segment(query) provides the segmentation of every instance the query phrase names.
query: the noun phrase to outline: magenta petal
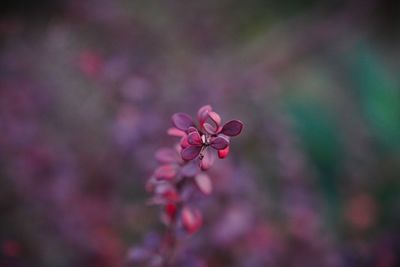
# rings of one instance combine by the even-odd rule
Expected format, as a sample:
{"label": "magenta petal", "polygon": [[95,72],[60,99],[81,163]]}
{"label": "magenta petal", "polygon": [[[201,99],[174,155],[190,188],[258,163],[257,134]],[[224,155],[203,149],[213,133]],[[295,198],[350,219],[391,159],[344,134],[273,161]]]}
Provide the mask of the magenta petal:
{"label": "magenta petal", "polygon": [[175,127],[181,130],[186,131],[189,127],[194,126],[194,125],[193,121],[191,117],[185,113],[175,113],[172,117],[172,121]]}
{"label": "magenta petal", "polygon": [[243,124],[241,121],[237,120],[231,120],[224,125],[221,131],[224,134],[228,136],[236,136],[240,134],[242,130],[243,126]]}
{"label": "magenta petal", "polygon": [[208,114],[212,109],[213,108],[209,105],[206,105],[202,107],[198,110],[197,117],[200,123],[201,124],[202,124],[206,121]]}
{"label": "magenta petal", "polygon": [[179,155],[176,150],[169,148],[162,148],[158,150],[157,150],[155,154],[155,158],[161,163],[176,163],[180,161],[180,159]]}
{"label": "magenta petal", "polygon": [[203,157],[200,163],[200,166],[202,170],[207,170],[213,165],[215,158],[215,157],[212,150],[210,149],[205,149]]}
{"label": "magenta petal", "polygon": [[189,144],[191,145],[200,146],[202,145],[202,140],[200,135],[196,130],[195,132],[191,132],[188,136],[188,140],[187,138]]}
{"label": "magenta petal", "polygon": [[220,150],[225,149],[229,144],[229,139],[226,137],[220,136],[215,137],[217,138],[212,139],[211,143],[211,147],[216,148],[214,149]]}
{"label": "magenta petal", "polygon": [[181,151],[181,155],[183,159],[187,161],[192,160],[198,156],[201,150],[202,146],[189,146]]}

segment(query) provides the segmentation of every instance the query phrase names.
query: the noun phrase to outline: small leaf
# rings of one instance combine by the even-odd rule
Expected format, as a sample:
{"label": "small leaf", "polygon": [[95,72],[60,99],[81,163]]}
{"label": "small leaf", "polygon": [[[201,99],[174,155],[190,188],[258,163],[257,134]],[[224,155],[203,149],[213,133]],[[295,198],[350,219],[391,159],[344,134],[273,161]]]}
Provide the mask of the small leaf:
{"label": "small leaf", "polygon": [[185,207],[182,210],[181,217],[181,221],[184,228],[189,234],[192,234],[199,230],[202,224],[202,216],[199,210],[197,209]]}
{"label": "small leaf", "polygon": [[194,131],[189,134],[187,139],[189,144],[192,145],[197,146],[201,146],[202,144],[202,140],[200,134],[199,135],[198,131]]}
{"label": "small leaf", "polygon": [[199,189],[203,194],[207,195],[211,194],[212,190],[212,183],[210,178],[207,174],[203,173],[201,173],[195,176],[195,180],[196,184]]}
{"label": "small leaf", "polygon": [[221,118],[219,114],[215,112],[211,111],[208,114],[208,115],[210,118],[215,124],[217,128],[220,126],[221,122]]}
{"label": "small leaf", "polygon": [[200,123],[201,124],[202,124],[206,121],[208,114],[212,109],[213,108],[209,105],[206,105],[202,107],[198,110],[197,117]]}
{"label": "small leaf", "polygon": [[188,143],[188,136],[186,135],[182,137],[180,143],[181,148],[183,148],[183,149],[188,147],[189,146],[191,145]]}
{"label": "small leaf", "polygon": [[184,113],[175,113],[172,117],[172,121],[175,127],[181,130],[186,131],[189,127],[194,126],[193,120],[192,119],[188,114]]}
{"label": "small leaf", "polygon": [[218,157],[222,159],[226,158],[228,156],[230,148],[229,147],[228,145],[225,149],[219,150],[218,151]]}
{"label": "small leaf", "polygon": [[240,134],[243,128],[243,124],[241,121],[237,120],[234,120],[227,122],[223,127],[221,131],[224,134],[228,136],[236,136]]}
{"label": "small leaf", "polygon": [[171,136],[181,137],[185,135],[186,134],[185,132],[174,127],[172,127],[167,130],[167,134]]}
{"label": "small leaf", "polygon": [[203,126],[204,129],[207,133],[212,134],[216,134],[218,130],[218,128],[208,123],[204,123]]}
{"label": "small leaf", "polygon": [[226,148],[229,144],[229,139],[225,137],[221,136],[218,136],[213,139],[212,139],[211,143],[211,147],[215,148],[213,149],[221,150]]}
{"label": "small leaf", "polygon": [[183,159],[187,161],[192,160],[198,156],[201,150],[202,146],[190,146],[185,148],[181,151],[181,155]]}
{"label": "small leaf", "polygon": [[215,158],[212,150],[210,149],[206,149],[205,148],[203,157],[200,163],[200,166],[202,170],[207,170],[213,165],[214,161]]}

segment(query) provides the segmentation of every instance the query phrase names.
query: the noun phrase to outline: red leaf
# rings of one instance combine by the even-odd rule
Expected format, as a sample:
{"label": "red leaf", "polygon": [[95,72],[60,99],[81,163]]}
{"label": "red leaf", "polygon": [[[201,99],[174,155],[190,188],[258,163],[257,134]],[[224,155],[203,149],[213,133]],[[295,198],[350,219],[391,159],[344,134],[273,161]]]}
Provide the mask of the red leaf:
{"label": "red leaf", "polygon": [[185,113],[175,113],[172,117],[172,121],[175,127],[181,130],[186,131],[189,127],[194,126],[194,125],[193,121],[191,117]]}
{"label": "red leaf", "polygon": [[164,209],[168,217],[172,220],[176,217],[177,210],[177,206],[175,204],[169,203],[165,205]]}
{"label": "red leaf", "polygon": [[243,126],[243,124],[241,121],[237,120],[233,120],[228,122],[223,126],[223,127],[221,131],[224,134],[228,136],[236,136],[240,134],[242,130]]}
{"label": "red leaf", "polygon": [[229,147],[228,145],[225,149],[219,150],[218,151],[218,157],[222,159],[226,158],[228,156],[229,152]]}

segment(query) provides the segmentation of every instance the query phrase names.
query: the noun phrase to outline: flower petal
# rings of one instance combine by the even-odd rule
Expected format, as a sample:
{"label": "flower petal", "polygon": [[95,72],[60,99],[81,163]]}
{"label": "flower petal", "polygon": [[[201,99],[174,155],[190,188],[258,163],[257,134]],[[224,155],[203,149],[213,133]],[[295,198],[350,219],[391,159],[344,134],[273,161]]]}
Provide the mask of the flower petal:
{"label": "flower petal", "polygon": [[228,136],[236,136],[240,134],[243,128],[243,124],[241,121],[237,120],[231,120],[224,125],[221,131],[224,134]]}
{"label": "flower petal", "polygon": [[220,135],[211,140],[211,144],[210,144],[214,149],[221,150],[226,148],[229,144],[229,139]]}
{"label": "flower petal", "polygon": [[194,126],[193,120],[192,119],[188,114],[184,113],[175,113],[172,117],[172,121],[175,127],[181,130],[186,131],[189,127]]}
{"label": "flower petal", "polygon": [[198,131],[194,131],[189,134],[187,139],[189,144],[192,145],[197,146],[201,146],[202,144],[202,140],[200,134],[199,135]]}
{"label": "flower petal", "polygon": [[197,209],[185,207],[182,209],[181,216],[181,221],[184,228],[189,234],[192,234],[199,230],[202,224],[202,216],[199,210]]}
{"label": "flower petal", "polygon": [[155,154],[155,158],[161,163],[177,163],[181,160],[177,151],[173,149],[169,148],[162,148],[158,150],[157,150]]}
{"label": "flower petal", "polygon": [[218,157],[222,159],[226,158],[228,156],[230,148],[229,147],[228,145],[225,149],[219,150],[218,151]]}
{"label": "flower petal", "polygon": [[201,150],[202,146],[188,146],[181,151],[181,155],[183,159],[187,161],[192,160],[198,156]]}
{"label": "flower petal", "polygon": [[195,179],[196,184],[199,189],[203,194],[208,195],[212,192],[212,183],[210,178],[207,174],[203,173],[199,173],[201,174],[196,175],[194,181]]}
{"label": "flower petal", "polygon": [[207,170],[213,165],[215,158],[215,157],[212,150],[210,149],[205,149],[204,152],[202,160],[201,158],[200,166],[202,170]]}
{"label": "flower petal", "polygon": [[213,108],[209,105],[206,105],[202,107],[198,110],[197,117],[197,118],[201,126],[204,122],[205,122],[208,116],[208,114],[212,109]]}

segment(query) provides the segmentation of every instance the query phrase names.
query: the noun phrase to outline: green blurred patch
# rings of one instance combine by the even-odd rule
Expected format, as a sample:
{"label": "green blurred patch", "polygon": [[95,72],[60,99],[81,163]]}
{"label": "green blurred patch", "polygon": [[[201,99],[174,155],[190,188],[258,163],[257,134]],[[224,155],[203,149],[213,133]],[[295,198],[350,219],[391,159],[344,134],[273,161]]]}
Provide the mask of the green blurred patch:
{"label": "green blurred patch", "polygon": [[351,69],[350,75],[359,98],[361,107],[365,113],[366,119],[370,126],[373,133],[377,138],[382,148],[399,152],[400,146],[400,85],[399,83],[381,61],[374,51],[364,47],[357,49],[351,59],[350,69]]}
{"label": "green blurred patch", "polygon": [[299,136],[305,152],[313,165],[318,171],[318,184],[326,202],[325,216],[327,225],[331,224],[331,226],[338,222],[341,206],[338,188],[339,181],[337,179],[343,159],[342,155],[344,150],[340,138],[338,126],[328,108],[322,104],[321,99],[305,94],[290,99],[287,103],[287,110],[294,125],[294,129]]}

